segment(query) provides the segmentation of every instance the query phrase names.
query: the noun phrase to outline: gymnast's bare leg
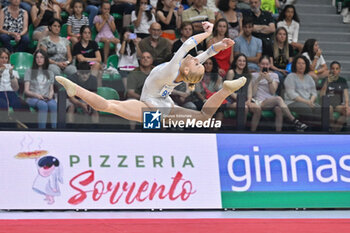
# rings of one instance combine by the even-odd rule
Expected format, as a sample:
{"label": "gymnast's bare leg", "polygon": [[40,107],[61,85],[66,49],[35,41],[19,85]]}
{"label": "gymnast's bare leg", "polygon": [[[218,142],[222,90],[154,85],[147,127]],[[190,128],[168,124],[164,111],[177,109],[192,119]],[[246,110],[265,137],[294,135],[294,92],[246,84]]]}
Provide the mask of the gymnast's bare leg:
{"label": "gymnast's bare leg", "polygon": [[[107,100],[100,96],[81,87],[76,84],[65,78],[60,76],[56,76],[56,80],[65,87],[67,92],[68,96],[76,96],[80,98],[90,105],[94,109],[98,111],[108,112],[122,117],[126,119],[139,122],[143,122],[142,119],[142,114],[145,109],[155,108],[154,106],[150,105],[138,100],[129,100],[123,101],[111,100]],[[175,107],[172,109],[171,114],[189,115],[198,120],[205,120],[213,116],[224,100],[235,91],[242,87],[246,81],[246,77],[241,78],[236,80],[228,80],[224,82],[222,89],[210,97],[205,104],[202,109],[202,111],[196,111],[183,108],[179,107]]]}

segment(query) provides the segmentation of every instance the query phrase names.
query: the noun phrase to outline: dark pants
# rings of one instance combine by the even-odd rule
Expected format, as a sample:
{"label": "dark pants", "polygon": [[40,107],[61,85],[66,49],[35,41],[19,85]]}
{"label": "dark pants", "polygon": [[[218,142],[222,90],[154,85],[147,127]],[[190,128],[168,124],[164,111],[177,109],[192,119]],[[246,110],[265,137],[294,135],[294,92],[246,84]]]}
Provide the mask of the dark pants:
{"label": "dark pants", "polygon": [[12,46],[10,42],[10,41],[14,39],[13,37],[6,34],[0,34],[0,41],[3,45],[3,47],[7,48],[11,53],[16,52],[26,52],[30,41],[29,38],[29,36],[27,34],[22,36],[20,41],[19,41],[15,47]]}
{"label": "dark pants", "polygon": [[[21,109],[22,107],[21,101],[20,99],[14,91],[6,91],[8,92],[1,91],[0,94],[0,109],[8,109],[8,107],[12,107],[14,109]],[[7,101],[8,99],[8,103]]]}

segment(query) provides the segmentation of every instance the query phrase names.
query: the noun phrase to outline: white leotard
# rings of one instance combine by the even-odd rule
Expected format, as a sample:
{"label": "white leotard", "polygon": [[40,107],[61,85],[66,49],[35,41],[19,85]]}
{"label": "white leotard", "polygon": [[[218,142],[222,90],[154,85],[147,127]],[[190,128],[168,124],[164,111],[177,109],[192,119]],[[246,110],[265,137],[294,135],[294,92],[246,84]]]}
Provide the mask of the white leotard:
{"label": "white leotard", "polygon": [[[177,85],[181,84],[181,82],[175,82],[176,77],[177,77],[182,60],[187,53],[198,44],[193,37],[191,37],[183,43],[183,44],[173,57],[170,62],[163,63],[155,67],[151,72],[147,78],[144,84],[140,100],[144,102],[148,103],[158,108],[163,115],[163,116],[167,116],[170,112],[174,105],[173,100],[169,96],[173,90]],[[217,54],[214,50],[213,46],[207,49],[207,50],[196,57],[200,63],[204,63],[208,58]]]}

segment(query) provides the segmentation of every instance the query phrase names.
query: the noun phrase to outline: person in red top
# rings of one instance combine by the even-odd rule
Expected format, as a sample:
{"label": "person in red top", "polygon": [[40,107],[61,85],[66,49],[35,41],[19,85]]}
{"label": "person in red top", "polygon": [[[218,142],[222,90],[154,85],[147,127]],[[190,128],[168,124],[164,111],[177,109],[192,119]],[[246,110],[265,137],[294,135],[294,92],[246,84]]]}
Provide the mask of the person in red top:
{"label": "person in red top", "polygon": [[[221,77],[225,77],[227,72],[229,69],[233,60],[233,48],[234,46],[231,47],[223,50],[214,56],[218,64],[219,68],[219,74]],[[207,45],[208,49],[211,45],[216,43],[220,41],[225,38],[229,38],[228,31],[228,23],[226,19],[222,18],[215,23],[213,31],[213,37],[208,41]]]}

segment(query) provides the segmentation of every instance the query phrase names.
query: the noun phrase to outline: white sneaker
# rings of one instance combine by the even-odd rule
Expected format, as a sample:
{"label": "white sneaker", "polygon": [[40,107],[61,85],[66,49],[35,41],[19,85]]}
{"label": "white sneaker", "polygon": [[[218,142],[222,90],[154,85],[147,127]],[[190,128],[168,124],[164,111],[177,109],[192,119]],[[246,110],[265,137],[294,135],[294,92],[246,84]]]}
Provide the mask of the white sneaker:
{"label": "white sneaker", "polygon": [[343,17],[343,23],[346,24],[350,24],[350,13],[347,14],[347,15]]}
{"label": "white sneaker", "polygon": [[341,16],[345,17],[349,12],[349,8],[343,8],[340,14],[341,14]]}

